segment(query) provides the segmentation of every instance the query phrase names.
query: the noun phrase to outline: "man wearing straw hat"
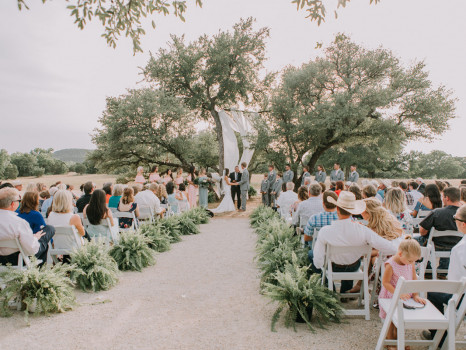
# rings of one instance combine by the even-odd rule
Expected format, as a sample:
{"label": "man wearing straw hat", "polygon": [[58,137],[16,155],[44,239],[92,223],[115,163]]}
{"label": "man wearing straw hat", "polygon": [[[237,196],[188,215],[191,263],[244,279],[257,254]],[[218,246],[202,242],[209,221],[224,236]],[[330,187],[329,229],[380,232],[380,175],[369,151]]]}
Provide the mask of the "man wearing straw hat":
{"label": "man wearing straw hat", "polygon": [[[337,206],[337,210],[338,220],[329,225],[324,227],[319,231],[319,235],[313,253],[309,255],[313,262],[312,268],[316,272],[320,273],[323,266],[327,244],[335,246],[356,246],[369,245],[378,250],[383,254],[392,255],[396,253],[397,247],[391,242],[379,236],[370,229],[363,225],[352,221],[351,216],[360,214],[364,212],[366,207],[365,202],[361,200],[357,201],[353,193],[343,190],[337,200],[331,197],[326,199]],[[334,257],[332,267],[334,272],[353,272],[358,270],[360,266],[360,255],[356,253],[346,253]],[[342,281],[340,293],[344,293],[352,288],[353,281]]]}

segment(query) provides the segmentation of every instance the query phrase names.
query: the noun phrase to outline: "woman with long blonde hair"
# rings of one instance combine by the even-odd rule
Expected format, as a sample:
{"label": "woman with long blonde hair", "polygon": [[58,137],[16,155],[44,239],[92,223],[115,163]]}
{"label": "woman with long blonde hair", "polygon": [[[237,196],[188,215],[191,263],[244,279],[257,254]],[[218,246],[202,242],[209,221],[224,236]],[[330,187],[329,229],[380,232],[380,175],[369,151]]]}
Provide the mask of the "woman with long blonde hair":
{"label": "woman with long blonde hair", "polygon": [[384,199],[384,205],[387,210],[396,217],[397,220],[402,224],[402,228],[406,231],[413,221],[407,206],[407,201],[406,196],[404,192],[401,188],[390,188],[386,193]]}

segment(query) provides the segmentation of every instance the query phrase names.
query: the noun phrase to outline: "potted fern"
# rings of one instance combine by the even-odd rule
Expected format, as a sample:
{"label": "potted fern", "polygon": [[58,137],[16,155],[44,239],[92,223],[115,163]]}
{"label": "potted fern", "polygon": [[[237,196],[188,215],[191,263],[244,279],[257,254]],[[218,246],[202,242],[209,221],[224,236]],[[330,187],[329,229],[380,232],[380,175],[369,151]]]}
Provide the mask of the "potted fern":
{"label": "potted fern", "polygon": [[153,250],[157,252],[164,252],[170,250],[170,236],[167,234],[162,232],[162,225],[155,223],[148,223],[140,225],[139,230],[140,233],[148,238],[149,240],[148,246]]}
{"label": "potted fern", "polygon": [[285,310],[285,327],[293,326],[296,331],[295,324],[300,317],[312,331],[316,331],[311,324],[311,320],[313,312],[318,317],[314,317],[319,327],[323,328],[326,323],[331,322],[339,323],[343,313],[343,309],[336,293],[330,290],[321,284],[321,277],[316,273],[309,278],[309,267],[305,266],[299,266],[297,257],[293,254],[292,262],[286,265],[283,272],[277,271],[274,275],[275,283],[265,283],[265,295],[274,301],[278,302],[278,306],[272,318],[271,329],[275,331],[275,326],[283,311]]}
{"label": "potted fern", "polygon": [[70,256],[72,269],[70,276],[73,281],[84,291],[90,290],[94,291],[107,290],[117,284],[118,280],[118,266],[116,262],[109,254],[109,248],[101,242],[91,241],[73,252]]}
{"label": "potted fern", "polygon": [[208,213],[205,209],[200,207],[197,207],[190,210],[184,214],[188,216],[193,220],[196,225],[203,224],[207,224],[209,221],[210,217]]}
{"label": "potted fern", "polygon": [[39,268],[36,261],[32,261],[33,265],[29,268],[25,270],[14,269],[9,267],[0,272],[0,279],[5,286],[0,292],[0,314],[3,316],[10,316],[11,312],[8,305],[15,300],[20,300],[24,308],[26,321],[28,318],[29,311],[35,314],[61,312],[72,309],[75,304],[75,297],[73,291],[73,284],[68,275],[71,268],[66,265],[58,264],[51,268]]}
{"label": "potted fern", "polygon": [[180,226],[178,218],[175,216],[170,216],[172,217],[167,217],[157,221],[156,223],[160,225],[161,225],[161,229],[162,233],[167,234],[170,238],[170,242],[172,243],[176,243],[181,241],[181,237]]}
{"label": "potted fern", "polygon": [[183,235],[199,234],[200,232],[199,228],[189,215],[185,214],[181,214],[183,215],[178,216],[178,221],[180,228],[180,233]]}
{"label": "potted fern", "polygon": [[121,233],[119,242],[111,248],[110,255],[117,263],[120,270],[124,271],[129,270],[142,271],[143,268],[155,264],[154,252],[149,246],[150,242],[149,238],[137,232],[131,231]]}

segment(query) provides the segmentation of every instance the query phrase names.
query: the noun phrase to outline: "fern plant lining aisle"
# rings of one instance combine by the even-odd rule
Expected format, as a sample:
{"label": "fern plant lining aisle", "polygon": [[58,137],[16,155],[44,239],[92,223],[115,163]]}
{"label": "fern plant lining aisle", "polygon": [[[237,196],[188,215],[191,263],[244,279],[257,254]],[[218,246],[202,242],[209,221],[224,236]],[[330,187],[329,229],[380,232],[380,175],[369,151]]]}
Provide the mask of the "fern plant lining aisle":
{"label": "fern plant lining aisle", "polygon": [[30,317],[31,327],[24,327],[23,313],[16,313],[11,318],[0,318],[0,349],[21,349],[32,347],[36,349],[65,348],[79,349],[260,349],[316,348],[323,349],[350,348],[360,346],[362,338],[369,344],[375,344],[378,334],[379,321],[366,322],[356,319],[349,324],[341,324],[313,334],[302,325],[297,325],[298,333],[284,327],[282,322],[277,323],[277,332],[270,332],[270,321],[276,307],[260,292],[259,272],[254,260],[257,235],[249,226],[248,218],[214,218],[209,224],[200,226],[200,235],[183,236],[182,241],[171,246],[170,250],[156,256],[157,260],[155,265],[144,268],[141,272],[131,271],[119,273],[119,284],[106,291],[95,293],[76,291],[77,301],[80,306],[73,311],[61,314],[52,314],[47,317]]}

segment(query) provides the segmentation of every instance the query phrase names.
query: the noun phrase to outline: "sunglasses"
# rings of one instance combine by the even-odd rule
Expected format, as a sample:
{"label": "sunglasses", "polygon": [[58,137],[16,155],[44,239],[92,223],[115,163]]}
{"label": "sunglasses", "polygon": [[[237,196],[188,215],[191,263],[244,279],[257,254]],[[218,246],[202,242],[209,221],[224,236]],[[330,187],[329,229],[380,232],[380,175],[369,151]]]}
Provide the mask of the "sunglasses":
{"label": "sunglasses", "polygon": [[465,223],[466,221],[464,220],[459,219],[454,216],[453,215],[453,219],[456,221],[462,222]]}

